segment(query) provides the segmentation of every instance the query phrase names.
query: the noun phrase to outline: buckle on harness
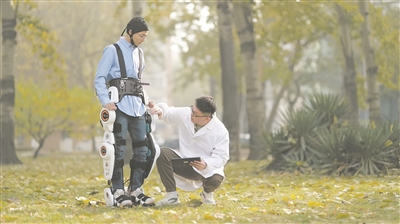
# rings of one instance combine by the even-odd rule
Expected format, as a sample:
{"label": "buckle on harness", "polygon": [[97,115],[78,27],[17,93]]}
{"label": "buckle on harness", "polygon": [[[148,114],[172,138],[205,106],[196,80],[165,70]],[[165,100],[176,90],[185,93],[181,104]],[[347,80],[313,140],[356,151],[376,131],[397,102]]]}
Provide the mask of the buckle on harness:
{"label": "buckle on harness", "polygon": [[111,86],[115,86],[116,87],[118,91],[119,101],[126,95],[132,95],[140,97],[144,96],[143,95],[143,86],[141,85],[148,85],[148,83],[144,83],[140,82],[140,80],[133,78],[117,78],[109,81],[109,85]]}

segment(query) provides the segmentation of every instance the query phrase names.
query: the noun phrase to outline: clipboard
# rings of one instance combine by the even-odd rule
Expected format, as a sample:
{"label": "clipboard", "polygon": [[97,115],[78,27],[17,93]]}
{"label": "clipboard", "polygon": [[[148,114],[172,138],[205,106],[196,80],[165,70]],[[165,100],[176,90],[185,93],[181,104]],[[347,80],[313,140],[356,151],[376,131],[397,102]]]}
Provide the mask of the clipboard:
{"label": "clipboard", "polygon": [[171,159],[172,165],[175,167],[179,167],[184,166],[193,167],[189,165],[190,162],[195,161],[201,161],[200,157],[191,157],[187,158],[173,158]]}

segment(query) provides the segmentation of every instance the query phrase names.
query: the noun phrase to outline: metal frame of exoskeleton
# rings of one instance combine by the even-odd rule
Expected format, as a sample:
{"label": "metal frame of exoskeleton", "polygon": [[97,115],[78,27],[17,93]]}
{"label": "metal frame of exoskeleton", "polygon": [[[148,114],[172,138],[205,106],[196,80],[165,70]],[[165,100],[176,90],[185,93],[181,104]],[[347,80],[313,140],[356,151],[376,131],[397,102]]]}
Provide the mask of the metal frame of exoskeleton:
{"label": "metal frame of exoskeleton", "polygon": [[[100,155],[103,160],[104,177],[110,187],[104,189],[104,195],[105,201],[107,206],[114,206],[114,199],[112,191],[111,180],[113,176],[115,163],[115,148],[116,142],[114,134],[114,124],[116,117],[116,112],[112,110],[109,110],[103,107],[100,112],[100,121],[104,131],[103,141],[101,146],[99,150]],[[160,147],[156,143],[154,138],[151,132],[154,131],[151,124],[152,120],[152,116],[146,111],[146,133],[145,146],[147,146],[149,151],[147,157],[146,163],[144,169],[143,179],[145,179],[149,176],[153,169],[160,154]],[[118,90],[116,86],[110,86],[108,89],[111,102],[116,103],[120,101]],[[148,98],[145,90],[143,89],[143,95],[142,99],[144,104],[147,105]],[[118,50],[116,45],[119,59],[121,58],[122,54]],[[124,69],[125,65],[121,65],[121,59],[120,62],[120,67]],[[125,73],[126,78],[126,70]]]}

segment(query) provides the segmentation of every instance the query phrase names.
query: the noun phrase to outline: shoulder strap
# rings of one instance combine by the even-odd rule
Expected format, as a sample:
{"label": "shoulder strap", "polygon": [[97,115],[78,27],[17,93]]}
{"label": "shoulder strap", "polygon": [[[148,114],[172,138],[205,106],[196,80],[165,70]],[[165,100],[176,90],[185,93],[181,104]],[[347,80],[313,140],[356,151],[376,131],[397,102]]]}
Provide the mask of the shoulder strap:
{"label": "shoulder strap", "polygon": [[142,56],[142,52],[140,48],[138,48],[139,60],[139,64],[138,75],[138,79],[141,80],[142,66],[143,60]]}
{"label": "shoulder strap", "polygon": [[127,78],[126,72],[126,68],[122,52],[118,44],[116,43],[112,44],[115,46],[117,52],[118,58],[120,69],[121,74],[121,78]]}

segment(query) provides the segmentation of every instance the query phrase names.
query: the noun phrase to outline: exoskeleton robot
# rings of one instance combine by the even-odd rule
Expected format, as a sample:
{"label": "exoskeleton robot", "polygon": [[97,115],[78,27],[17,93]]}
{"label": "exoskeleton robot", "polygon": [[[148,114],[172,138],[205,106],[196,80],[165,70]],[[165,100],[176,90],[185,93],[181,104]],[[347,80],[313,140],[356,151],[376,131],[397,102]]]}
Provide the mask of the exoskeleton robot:
{"label": "exoskeleton robot", "polygon": [[[110,187],[104,189],[104,195],[105,201],[107,206],[114,206],[115,204],[113,195],[111,191],[111,180],[113,176],[115,161],[115,139],[113,131],[115,119],[116,119],[116,112],[103,107],[100,113],[100,120],[103,127],[104,131],[103,141],[99,151],[100,155],[103,159],[104,177],[107,181]],[[147,111],[146,114],[146,122],[147,128],[146,141],[146,145],[149,151],[148,150],[147,160],[144,171],[144,180],[148,177],[152,171],[160,154],[160,149],[159,145],[157,145],[151,132],[155,130],[155,126],[156,125],[152,124],[153,118]],[[115,103],[119,102],[119,96],[118,90],[114,85],[108,88],[111,101]],[[143,90],[144,97],[142,99],[147,100],[147,93]],[[147,105],[147,102],[144,103]]]}

